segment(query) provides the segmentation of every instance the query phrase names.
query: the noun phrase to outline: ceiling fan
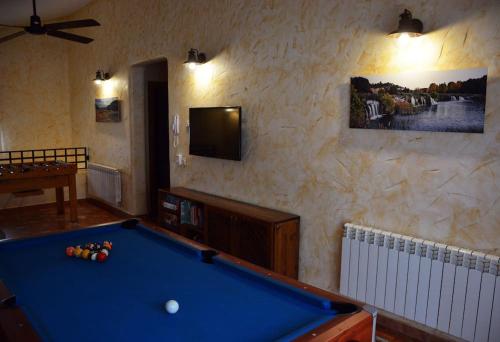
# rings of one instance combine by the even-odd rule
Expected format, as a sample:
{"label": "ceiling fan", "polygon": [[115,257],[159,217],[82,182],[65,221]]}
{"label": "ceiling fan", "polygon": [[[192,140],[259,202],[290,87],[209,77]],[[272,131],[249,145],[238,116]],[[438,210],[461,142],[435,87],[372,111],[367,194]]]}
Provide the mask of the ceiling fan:
{"label": "ceiling fan", "polygon": [[6,25],[0,24],[0,27],[22,28],[23,30],[0,38],[0,44],[28,33],[36,35],[42,35],[46,34],[55,37],[80,43],[87,44],[93,41],[94,39],[61,31],[58,30],[97,26],[101,26],[95,19],[87,19],[54,23],[42,25],[41,19],[36,12],[36,0],[33,0],[33,14],[30,18],[30,25],[25,27],[24,26]]}

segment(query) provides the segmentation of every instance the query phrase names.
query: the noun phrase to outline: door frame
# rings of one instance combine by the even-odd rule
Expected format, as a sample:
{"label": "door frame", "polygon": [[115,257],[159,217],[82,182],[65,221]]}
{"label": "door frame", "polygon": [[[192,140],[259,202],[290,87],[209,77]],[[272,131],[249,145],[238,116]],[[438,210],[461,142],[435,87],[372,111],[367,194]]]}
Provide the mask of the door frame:
{"label": "door frame", "polygon": [[148,210],[147,204],[148,198],[147,180],[146,157],[145,149],[146,143],[146,122],[145,89],[145,81],[144,72],[147,65],[158,63],[165,63],[167,70],[167,89],[169,80],[168,61],[166,57],[160,57],[158,58],[139,62],[131,65],[129,69],[129,94],[130,114],[129,118],[130,124],[130,174],[125,169],[122,177],[128,178],[129,182],[124,182],[124,185],[129,184],[131,190],[123,189],[124,192],[130,191],[131,195],[130,201],[129,212],[133,215],[142,215],[147,214]]}

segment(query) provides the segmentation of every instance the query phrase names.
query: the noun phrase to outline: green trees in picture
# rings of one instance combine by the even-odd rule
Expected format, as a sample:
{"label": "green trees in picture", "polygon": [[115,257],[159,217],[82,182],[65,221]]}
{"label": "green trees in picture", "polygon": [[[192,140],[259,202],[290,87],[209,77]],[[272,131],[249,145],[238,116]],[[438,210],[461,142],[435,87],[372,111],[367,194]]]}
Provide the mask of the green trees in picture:
{"label": "green trees in picture", "polygon": [[407,130],[438,131],[482,133],[484,129],[484,119],[487,79],[487,69],[467,69],[466,70],[436,71],[405,73],[391,75],[360,77],[351,77],[350,117],[349,124],[351,128],[361,128]]}

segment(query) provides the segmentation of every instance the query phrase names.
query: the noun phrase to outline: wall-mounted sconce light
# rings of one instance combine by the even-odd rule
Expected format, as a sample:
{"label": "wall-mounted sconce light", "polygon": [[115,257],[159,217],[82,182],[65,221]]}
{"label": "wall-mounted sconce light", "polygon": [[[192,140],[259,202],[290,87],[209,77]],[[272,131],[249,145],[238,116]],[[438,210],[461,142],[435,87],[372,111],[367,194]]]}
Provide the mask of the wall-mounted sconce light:
{"label": "wall-mounted sconce light", "polygon": [[105,81],[110,79],[110,74],[108,73],[106,73],[102,70],[97,70],[96,73],[95,79],[93,80],[95,84],[99,85],[100,84]]}
{"label": "wall-mounted sconce light", "polygon": [[192,70],[196,68],[196,66],[203,64],[207,61],[207,59],[205,53],[200,52],[196,49],[191,48],[188,52],[188,55],[187,60],[183,63],[185,64]]}
{"label": "wall-mounted sconce light", "polygon": [[405,42],[408,38],[421,36],[423,31],[423,23],[418,19],[414,19],[411,12],[405,8],[404,12],[400,16],[399,24],[397,29],[389,34],[390,37],[399,38],[400,41],[405,40]]}

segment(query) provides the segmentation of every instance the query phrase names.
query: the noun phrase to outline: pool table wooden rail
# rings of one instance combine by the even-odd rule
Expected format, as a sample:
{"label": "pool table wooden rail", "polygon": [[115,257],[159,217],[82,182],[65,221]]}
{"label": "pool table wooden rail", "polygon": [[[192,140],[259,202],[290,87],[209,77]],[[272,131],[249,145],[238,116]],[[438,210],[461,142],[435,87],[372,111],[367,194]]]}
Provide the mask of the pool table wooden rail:
{"label": "pool table wooden rail", "polygon": [[41,341],[35,330],[33,328],[25,315],[19,306],[16,305],[15,298],[0,279],[0,341],[8,341],[6,342],[15,341],[24,342]]}
{"label": "pool table wooden rail", "polygon": [[[371,308],[363,308],[363,304],[326,291],[269,270],[225,253],[219,251],[218,258],[231,262],[265,276],[282,282],[289,285],[326,298],[336,303],[356,304],[357,312],[350,314],[341,314],[296,339],[301,342],[308,341],[321,342],[325,341],[352,342],[367,342],[372,341],[376,315]],[[0,341],[36,342],[41,340],[22,311],[17,305],[0,305]],[[213,249],[175,233],[146,223],[141,223],[149,228],[197,249],[204,250],[213,250]],[[0,280],[0,301],[13,296]],[[117,221],[80,229],[94,228],[123,222],[125,221]],[[38,235],[47,236],[61,233],[54,232]],[[8,239],[2,241],[24,240],[20,239]]]}

